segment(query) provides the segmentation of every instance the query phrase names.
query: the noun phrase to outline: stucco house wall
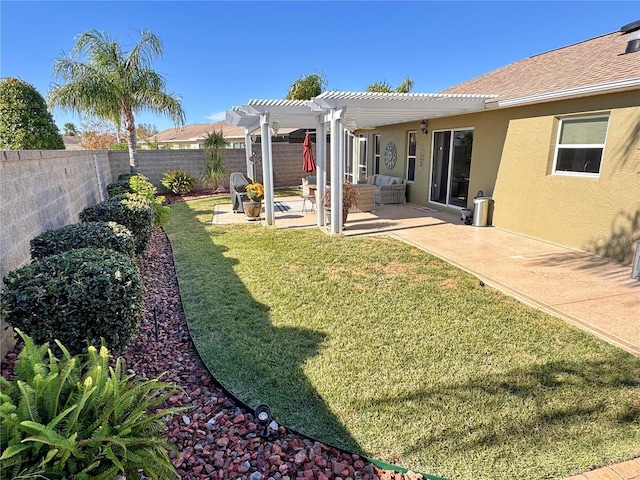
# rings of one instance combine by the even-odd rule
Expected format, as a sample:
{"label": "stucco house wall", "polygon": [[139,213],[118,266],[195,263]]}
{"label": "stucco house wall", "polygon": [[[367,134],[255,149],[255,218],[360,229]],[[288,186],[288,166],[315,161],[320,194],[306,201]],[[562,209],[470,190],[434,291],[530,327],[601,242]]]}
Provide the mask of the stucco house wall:
{"label": "stucco house wall", "polygon": [[[381,173],[406,178],[407,146],[407,132],[417,130],[417,143],[415,181],[407,189],[408,201],[456,213],[456,209],[429,202],[433,131],[473,128],[474,136],[467,207],[473,209],[473,198],[480,189],[493,199],[492,226],[584,251],[591,252],[629,264],[635,250],[635,241],[640,238],[640,106],[629,106],[640,103],[634,91],[533,105],[484,111],[476,113],[429,120],[429,132],[425,135],[420,132],[418,123],[408,123],[389,126],[368,132],[371,146],[375,134],[381,134]],[[610,114],[608,131],[600,175],[596,178],[552,174],[552,170],[559,120],[567,116],[602,114]],[[384,164],[384,149],[390,140],[396,144],[398,155],[396,166],[389,171]],[[369,170],[373,172],[373,151],[370,147]]]}
{"label": "stucco house wall", "polygon": [[[636,240],[640,238],[640,107],[628,106],[637,103],[637,92],[628,92],[502,111],[510,117],[502,157],[493,195],[495,202],[493,222],[498,227],[555,243],[595,253],[626,263],[631,262]],[[609,114],[609,123],[600,174],[597,178],[553,174],[552,170],[559,120],[564,116],[596,114]]]}

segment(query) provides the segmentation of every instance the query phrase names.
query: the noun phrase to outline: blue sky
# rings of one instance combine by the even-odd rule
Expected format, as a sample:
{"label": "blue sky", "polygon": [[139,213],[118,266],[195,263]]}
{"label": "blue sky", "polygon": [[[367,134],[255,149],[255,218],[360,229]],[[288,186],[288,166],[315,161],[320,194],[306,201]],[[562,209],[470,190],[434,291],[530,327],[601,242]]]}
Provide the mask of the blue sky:
{"label": "blue sky", "polygon": [[[188,124],[203,123],[223,119],[226,110],[255,98],[270,99],[284,98],[290,85],[302,75],[320,72],[326,76],[329,90],[361,91],[374,81],[386,81],[396,87],[407,75],[415,81],[414,92],[435,92],[521,59],[618,30],[623,25],[640,19],[640,1],[498,1],[494,2],[430,1],[334,1],[233,2],[211,1],[80,1],[2,1],[0,5],[0,77],[18,77],[30,83],[45,97],[53,81],[51,70],[53,60],[72,50],[75,35],[91,29],[106,31],[126,48],[137,43],[139,29],[149,29],[164,41],[164,56],[153,65],[167,80],[167,90],[181,97]],[[169,118],[144,112],[136,116],[137,123],[152,123],[161,130],[174,126]],[[53,110],[54,118],[60,128],[69,120],[80,127],[81,119],[77,114]]]}

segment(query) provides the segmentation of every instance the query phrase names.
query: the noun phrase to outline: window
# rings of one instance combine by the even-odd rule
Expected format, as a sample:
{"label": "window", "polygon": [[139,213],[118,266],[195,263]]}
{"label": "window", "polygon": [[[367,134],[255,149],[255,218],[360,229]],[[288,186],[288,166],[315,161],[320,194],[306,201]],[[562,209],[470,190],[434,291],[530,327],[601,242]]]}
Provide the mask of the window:
{"label": "window", "polygon": [[381,147],[380,134],[376,134],[375,136],[374,134],[374,174],[379,174],[380,172],[380,163]]}
{"label": "window", "polygon": [[415,181],[416,152],[417,136],[417,131],[410,131],[408,134],[407,162],[407,173],[406,175],[407,181]]}
{"label": "window", "polygon": [[600,116],[596,117],[588,117],[564,119],[560,122],[554,162],[553,172],[557,174],[581,174],[587,176],[599,175],[609,118],[608,116]]}

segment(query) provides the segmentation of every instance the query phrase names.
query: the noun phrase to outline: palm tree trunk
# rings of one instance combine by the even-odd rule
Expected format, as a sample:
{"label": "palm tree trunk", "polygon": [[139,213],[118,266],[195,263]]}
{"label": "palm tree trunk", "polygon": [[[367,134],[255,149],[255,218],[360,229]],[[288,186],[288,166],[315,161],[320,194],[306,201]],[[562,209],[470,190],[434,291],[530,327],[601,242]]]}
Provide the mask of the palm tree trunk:
{"label": "palm tree trunk", "polygon": [[136,140],[135,123],[133,115],[130,109],[124,112],[124,126],[127,133],[126,137],[128,146],[130,167],[132,173],[137,171],[137,159]]}

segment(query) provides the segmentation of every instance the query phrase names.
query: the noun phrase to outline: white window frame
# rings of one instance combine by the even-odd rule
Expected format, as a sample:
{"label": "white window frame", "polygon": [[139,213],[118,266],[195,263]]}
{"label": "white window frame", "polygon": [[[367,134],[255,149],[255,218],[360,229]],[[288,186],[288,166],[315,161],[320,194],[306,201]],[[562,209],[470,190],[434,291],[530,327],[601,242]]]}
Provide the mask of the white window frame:
{"label": "white window frame", "polygon": [[[406,164],[405,177],[408,183],[414,183],[415,179],[417,164],[417,141],[418,137],[417,134],[417,130],[412,130],[407,132],[407,159]],[[410,155],[410,140],[412,133],[415,138],[415,150],[414,155]],[[413,161],[414,166],[413,171],[413,179],[409,179],[409,167],[411,158]]]}
{"label": "white window frame", "polygon": [[[610,114],[597,115],[576,117],[570,117],[560,118],[559,121],[553,163],[551,171],[553,175],[572,176],[594,178],[598,178],[602,170],[602,164],[604,157],[604,153],[610,120]],[[603,143],[585,144],[560,144],[563,127],[565,121],[587,120],[596,119],[604,119],[607,118],[607,126]],[[602,149],[599,168],[597,173],[588,172],[572,171],[557,170],[558,154],[561,149],[589,149],[587,148]]]}

